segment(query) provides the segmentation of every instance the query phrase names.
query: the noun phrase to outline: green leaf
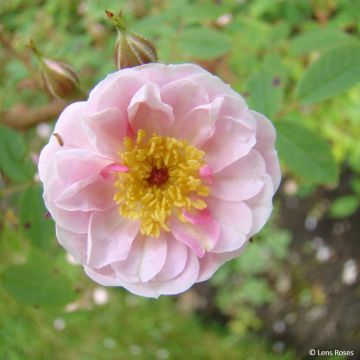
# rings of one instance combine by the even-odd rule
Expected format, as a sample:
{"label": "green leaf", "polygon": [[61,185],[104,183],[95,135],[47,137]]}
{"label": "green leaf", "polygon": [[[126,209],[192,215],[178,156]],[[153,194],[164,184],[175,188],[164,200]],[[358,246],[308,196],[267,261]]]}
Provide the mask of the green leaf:
{"label": "green leaf", "polygon": [[330,146],[319,136],[301,125],[289,122],[285,122],[277,124],[278,137],[277,140],[277,146],[281,158],[292,172],[311,183],[326,184],[331,184],[337,182],[338,173],[338,169],[331,152]]}
{"label": "green leaf", "polygon": [[247,86],[249,93],[249,104],[251,108],[262,113],[268,117],[272,119],[281,107],[283,99],[283,81],[282,77],[278,74],[272,71],[268,68],[263,68],[251,77]]}
{"label": "green leaf", "polygon": [[230,48],[230,44],[227,36],[220,32],[213,30],[209,28],[203,28],[195,27],[193,28],[188,28],[183,31],[178,38],[179,44],[183,51],[196,58],[201,59],[211,59],[216,58],[223,55],[228,52]]}
{"label": "green leaf", "polygon": [[18,132],[0,124],[0,169],[7,176],[11,179],[17,182],[23,182],[29,179],[33,176],[34,172],[34,168],[30,161],[25,158],[26,154],[26,145],[24,139]]}
{"label": "green leaf", "polygon": [[0,277],[1,284],[7,292],[19,301],[32,305],[49,308],[60,307],[72,301],[75,297],[75,292],[69,280],[47,261],[43,261],[31,262],[19,265],[12,265],[6,268],[2,273]]}
{"label": "green leaf", "polygon": [[326,53],[322,56],[313,64],[307,70],[304,74],[299,84],[297,95],[300,102],[308,104],[318,102],[332,97],[343,92],[360,81],[360,46],[349,45],[340,47]]}
{"label": "green leaf", "polygon": [[343,196],[336,199],[332,204],[330,209],[330,213],[331,217],[336,218],[345,218],[351,216],[358,209],[360,201],[359,200],[356,196],[352,195],[347,195],[349,196]]}
{"label": "green leaf", "polygon": [[290,44],[289,49],[291,55],[298,56],[312,52],[321,52],[339,46],[347,44],[356,43],[356,39],[345,33],[340,30],[333,28],[326,28],[322,29],[317,28],[300,34],[293,38]]}
{"label": "green leaf", "polygon": [[53,221],[45,217],[46,210],[42,196],[42,188],[38,187],[29,187],[22,195],[20,201],[20,221],[25,233],[31,240],[34,245],[44,250],[48,249],[55,244],[54,227]]}

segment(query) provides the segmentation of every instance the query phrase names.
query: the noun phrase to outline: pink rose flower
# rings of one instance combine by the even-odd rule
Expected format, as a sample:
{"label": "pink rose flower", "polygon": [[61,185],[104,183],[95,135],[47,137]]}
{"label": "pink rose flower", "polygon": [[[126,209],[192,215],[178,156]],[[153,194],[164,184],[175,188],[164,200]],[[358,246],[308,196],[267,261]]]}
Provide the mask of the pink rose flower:
{"label": "pink rose flower", "polygon": [[58,241],[75,259],[83,265],[88,276],[103,285],[124,287],[133,293],[149,297],[183,292],[195,283],[208,279],[226,261],[239,255],[250,237],[262,229],[272,210],[272,198],[279,185],[280,173],[277,154],[274,148],[275,134],[273,126],[263,115],[249,110],[243,98],[219,79],[198,66],[188,64],[176,65],[149,64],[112,73],[93,89],[87,101],[73,103],[64,110],[58,120],[52,137],[41,153],[39,163],[39,176],[44,185],[44,201],[55,222]]}

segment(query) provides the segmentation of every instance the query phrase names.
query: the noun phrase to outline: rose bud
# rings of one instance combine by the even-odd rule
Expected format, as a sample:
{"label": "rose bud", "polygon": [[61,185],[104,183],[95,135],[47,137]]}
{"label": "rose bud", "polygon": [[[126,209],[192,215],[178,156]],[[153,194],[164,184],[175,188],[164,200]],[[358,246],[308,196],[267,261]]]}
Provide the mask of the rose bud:
{"label": "rose bud", "polygon": [[117,16],[110,11],[106,11],[106,14],[118,31],[118,37],[116,41],[114,54],[115,64],[118,70],[128,68],[148,63],[157,62],[157,56],[155,47],[150,41],[140,35],[128,31],[121,13]]}
{"label": "rose bud", "polygon": [[49,94],[55,98],[68,99],[73,99],[79,96],[81,92],[79,86],[79,78],[74,69],[68,64],[45,57],[36,47],[32,41],[31,41],[29,45],[33,52],[39,60],[41,68],[40,71],[42,82],[45,89]]}

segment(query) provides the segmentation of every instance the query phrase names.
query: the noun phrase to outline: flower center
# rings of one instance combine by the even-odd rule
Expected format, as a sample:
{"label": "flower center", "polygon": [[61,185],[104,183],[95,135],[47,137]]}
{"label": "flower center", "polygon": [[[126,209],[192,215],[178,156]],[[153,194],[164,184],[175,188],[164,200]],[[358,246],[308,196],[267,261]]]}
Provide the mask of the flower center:
{"label": "flower center", "polygon": [[158,169],[157,168],[153,168],[151,171],[150,176],[147,181],[151,184],[161,185],[165,183],[168,179],[169,178],[168,171],[166,168]]}
{"label": "flower center", "polygon": [[156,237],[160,235],[160,230],[170,231],[169,222],[170,215],[175,214],[182,221],[186,221],[182,214],[183,210],[190,211],[195,209],[200,210],[206,208],[206,203],[202,198],[209,195],[209,187],[204,184],[199,172],[200,168],[204,165],[204,152],[189,144],[187,140],[181,140],[171,137],[160,136],[154,133],[150,138],[146,139],[146,132],[140,128],[135,141],[128,137],[124,138],[125,151],[119,154],[123,165],[128,167],[128,172],[121,172],[117,173],[114,185],[118,190],[114,197],[115,201],[119,204],[119,211],[120,215],[129,219],[140,221],[140,232],[145,235]]}

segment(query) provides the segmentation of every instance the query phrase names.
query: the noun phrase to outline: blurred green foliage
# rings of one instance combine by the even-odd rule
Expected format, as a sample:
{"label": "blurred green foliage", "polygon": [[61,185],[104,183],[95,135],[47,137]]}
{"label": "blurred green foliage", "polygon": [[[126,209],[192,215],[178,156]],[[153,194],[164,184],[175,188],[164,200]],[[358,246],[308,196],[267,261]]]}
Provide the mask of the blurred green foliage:
{"label": "blurred green foliage", "polygon": [[[83,87],[87,92],[108,73],[114,71],[113,54],[115,31],[105,18],[104,10],[123,11],[131,29],[150,38],[156,45],[161,63],[196,62],[219,75],[247,98],[250,107],[270,117],[278,129],[278,147],[283,166],[284,175],[299,184],[299,197],[321,186],[336,186],[343,168],[350,169],[352,176],[352,193],[334,200],[328,213],[335,218],[346,218],[358,210],[360,195],[360,88],[356,85],[360,79],[360,4],[356,1],[254,0],[250,1],[170,0],[101,1],[39,0],[6,0],[0,2],[0,20],[1,28],[12,48],[0,47],[0,117],[12,109],[30,109],[49,102],[47,95],[39,89],[36,62],[31,56],[27,44],[32,37],[46,55],[68,62],[79,72]],[[189,311],[180,310],[184,299],[162,298],[156,301],[137,298],[121,290],[110,290],[110,302],[102,307],[95,305],[91,295],[94,287],[78,267],[69,264],[62,249],[57,246],[52,221],[43,217],[45,212],[33,162],[46,140],[38,127],[19,131],[0,125],[0,280],[4,290],[0,294],[0,358],[9,360],[36,359],[126,359],[134,357],[149,359],[296,359],[292,350],[278,355],[256,332],[264,325],[256,310],[261,306],[277,301],[277,293],[271,284],[283,269],[283,261],[287,256],[292,234],[276,226],[276,216],[239,258],[225,265],[210,282],[216,292],[215,303],[219,311],[230,320],[225,324],[206,324],[194,314],[196,306],[188,305]],[[59,317],[67,324],[63,331],[54,329],[53,323]],[[64,312],[64,305],[70,302],[77,303],[77,311]]]}

